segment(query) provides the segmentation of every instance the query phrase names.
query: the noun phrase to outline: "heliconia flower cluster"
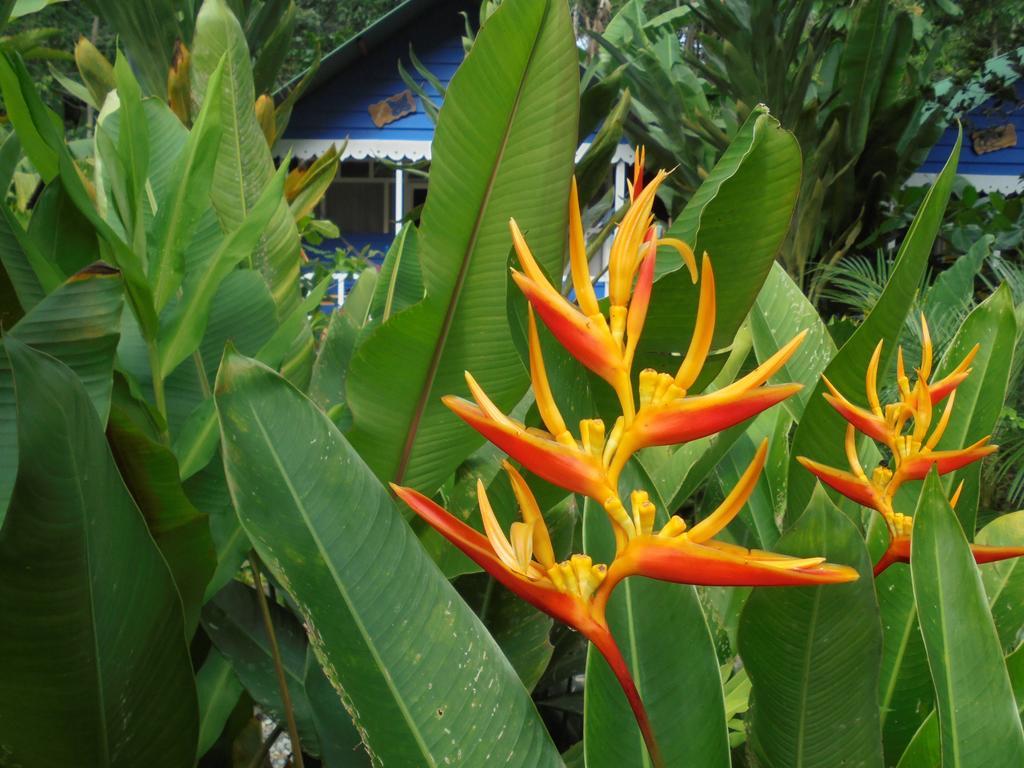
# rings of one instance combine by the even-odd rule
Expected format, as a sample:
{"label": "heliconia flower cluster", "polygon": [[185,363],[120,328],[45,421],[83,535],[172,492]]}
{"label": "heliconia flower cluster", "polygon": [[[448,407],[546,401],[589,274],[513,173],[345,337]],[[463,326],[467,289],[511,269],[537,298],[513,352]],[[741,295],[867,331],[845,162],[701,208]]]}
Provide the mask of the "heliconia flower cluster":
{"label": "heliconia flower cluster", "polygon": [[[824,397],[848,423],[845,442],[849,471],[831,467],[801,456],[798,461],[827,485],[852,500],[881,514],[886,523],[890,539],[886,550],[873,569],[876,576],[896,562],[910,563],[913,518],[894,510],[894,498],[903,483],[923,479],[934,466],[940,476],[955,471],[996,451],[988,435],[964,449],[935,450],[950,421],[957,388],[971,372],[970,366],[979,348],[977,344],[950,373],[937,381],[929,382],[933,365],[933,349],[926,318],[921,315],[922,358],[913,387],[906,373],[902,348],[897,351],[897,401],[882,405],[877,388],[878,369],[883,346],[882,341],[876,346],[866,372],[867,409],[854,404],[835,388],[827,378],[822,378],[829,390]],[[892,462],[879,464],[868,476],[858,457],[855,435],[858,431],[887,448]],[[976,563],[986,563],[1024,555],[1024,547],[985,546],[970,544]],[[955,508],[963,487],[963,481],[949,499]],[[935,421],[935,409],[945,399],[946,404],[940,417]]]}
{"label": "heliconia flower cluster", "polygon": [[[825,563],[824,557],[796,558],[736,546],[713,538],[739,513],[754,489],[766,458],[767,444],[763,443],[738,483],[715,511],[692,527],[675,514],[660,524],[656,507],[645,489],[632,489],[620,496],[620,475],[630,458],[642,448],[680,444],[720,432],[777,404],[800,389],[799,384],[768,384],[803,340],[802,333],[749,374],[710,394],[690,394],[711,350],[716,314],[716,291],[711,256],[703,254],[699,273],[691,247],[677,239],[657,237],[652,208],[657,190],[668,174],[662,170],[645,186],[641,150],[630,190],[631,203],[614,238],[609,257],[609,312],[605,317],[592,286],[575,181],[569,199],[569,252],[574,304],[546,279],[514,219],[509,226],[522,271],[513,270],[512,277],[529,302],[529,359],[532,388],[544,429],[530,428],[501,412],[467,371],[466,378],[472,401],[448,395],[443,401],[461,418],[531,473],[567,490],[590,498],[604,509],[615,536],[616,554],[610,563],[595,563],[587,554],[575,554],[560,563],[556,559],[545,520],[524,478],[508,461],[505,465],[522,517],[506,535],[496,519],[482,481],[477,488],[484,533],[479,532],[413,489],[393,486],[394,492],[425,520],[507,588],[542,611],[582,632],[605,657],[630,701],[653,761],[660,764],[657,746],[639,694],[606,620],[606,606],[614,588],[626,577],[641,576],[685,584],[736,586],[811,585],[852,581],[859,576],[853,568]],[[700,289],[697,319],[687,353],[675,373],[643,370],[634,382],[632,367],[650,304],[658,246],[676,249]],[[541,351],[535,313],[565,349],[612,388],[622,411],[609,430],[601,419],[584,419],[573,435],[553,397]]]}

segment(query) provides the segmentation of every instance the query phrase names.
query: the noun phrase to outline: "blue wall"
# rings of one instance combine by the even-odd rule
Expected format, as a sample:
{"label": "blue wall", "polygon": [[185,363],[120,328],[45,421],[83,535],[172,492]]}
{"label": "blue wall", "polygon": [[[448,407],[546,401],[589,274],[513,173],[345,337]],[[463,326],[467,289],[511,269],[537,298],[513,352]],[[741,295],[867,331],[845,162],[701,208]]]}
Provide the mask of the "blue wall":
{"label": "blue wall", "polygon": [[[1016,177],[1024,173],[1024,109],[1012,104],[997,105],[992,99],[973,110],[963,119],[964,137],[958,168],[958,174],[997,175]],[[970,132],[1010,122],[1014,124],[1018,139],[1018,146],[978,155],[974,152]],[[956,126],[951,126],[943,134],[919,170],[925,173],[939,173],[951,153],[956,139]],[[1019,99],[1024,101],[1024,82],[1018,82],[1015,88]]]}
{"label": "blue wall", "polygon": [[[301,98],[295,108],[284,137],[288,139],[344,139],[431,140],[434,126],[417,99],[417,111],[382,128],[374,126],[368,111],[369,106],[406,89],[406,85],[398,74],[397,63],[399,59],[417,82],[424,83],[427,92],[437,104],[441,98],[412,67],[408,55],[410,43],[421,62],[446,86],[464,57],[461,39],[466,24],[459,12],[475,5],[464,0],[441,0],[420,16],[394,32],[388,40]],[[330,64],[329,58],[324,64],[325,68]]]}

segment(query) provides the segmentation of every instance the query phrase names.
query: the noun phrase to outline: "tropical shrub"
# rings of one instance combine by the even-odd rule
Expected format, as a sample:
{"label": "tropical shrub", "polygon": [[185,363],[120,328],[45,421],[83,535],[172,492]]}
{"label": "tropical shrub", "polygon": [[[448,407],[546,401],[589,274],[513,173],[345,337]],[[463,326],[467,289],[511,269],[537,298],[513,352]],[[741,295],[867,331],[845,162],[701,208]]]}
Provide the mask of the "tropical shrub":
{"label": "tropical shrub", "polygon": [[[1020,312],[1007,286],[970,308],[940,355],[920,328],[922,363],[913,375],[898,347],[951,193],[958,149],[920,203],[877,298],[840,343],[779,262],[802,187],[800,144],[764,107],[755,107],[666,231],[651,212],[670,175],[638,171],[612,243],[610,298],[599,300],[590,284],[574,163],[579,127],[578,52],[564,3],[505,0],[485,20],[439,111],[429,194],[418,225],[406,224],[378,271],[367,270],[316,339],[309,318],[320,296],[299,293],[300,227],[327,171],[274,166],[260,120],[243,29],[223,0],[204,2],[190,45],[188,119],[148,92],[125,56],[116,57],[89,153],[69,148],[16,54],[0,55],[0,87],[14,131],[0,148],[5,191],[19,163],[39,174],[42,189],[22,213],[0,206],[5,321],[0,369],[0,763],[44,766],[259,765],[279,733],[288,730],[295,765],[652,766],[1021,765],[1024,756],[1020,711],[1024,517],[999,514],[979,529],[980,465],[1007,393]],[[264,738],[256,714],[276,723]]]}
{"label": "tropical shrub", "polygon": [[649,19],[642,4],[635,0],[623,6],[600,38],[605,54],[594,66],[594,73],[628,88],[633,100],[627,131],[664,166],[682,165],[671,183],[675,195],[669,208],[674,212],[685,204],[752,110],[761,102],[798,138],[804,158],[802,184],[789,239],[779,258],[792,276],[816,298],[820,265],[838,262],[854,243],[875,229],[882,205],[919,166],[942,129],[941,114],[930,105],[929,76],[942,46],[940,39],[922,39],[914,27],[912,10],[881,0],[852,5],[748,0],[736,3],[696,3]]}

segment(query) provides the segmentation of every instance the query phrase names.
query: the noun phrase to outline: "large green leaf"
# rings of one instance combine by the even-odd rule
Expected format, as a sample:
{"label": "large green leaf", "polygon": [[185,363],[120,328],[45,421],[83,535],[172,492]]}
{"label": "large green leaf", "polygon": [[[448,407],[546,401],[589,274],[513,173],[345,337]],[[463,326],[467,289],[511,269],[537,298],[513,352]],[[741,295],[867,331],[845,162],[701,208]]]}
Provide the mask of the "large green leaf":
{"label": "large green leaf", "polygon": [[72,369],[82,382],[102,422],[106,421],[111,399],[111,378],[123,304],[123,286],[118,272],[103,264],[96,264],[75,275],[37,305],[7,332],[21,341],[62,361]]}
{"label": "large green leaf", "polygon": [[229,661],[216,648],[212,648],[196,674],[196,681],[200,715],[200,726],[197,754],[200,758],[210,749],[220,736],[242,693],[243,688]]}
{"label": "large green leaf", "polygon": [[935,687],[943,767],[950,768],[977,766],[1012,768],[1024,764],[1024,734],[997,634],[980,576],[963,531],[949,505],[938,476],[934,472],[926,479],[914,518],[911,559],[914,592],[924,642]]}
{"label": "large green leaf", "polygon": [[[1013,299],[1008,285],[1004,284],[973,311],[962,323],[937,372],[940,376],[952,370],[975,345],[979,344],[979,350],[971,365],[971,374],[956,389],[954,410],[937,449],[956,449],[965,447],[992,433],[1001,413],[1009,380],[1017,329]],[[973,538],[980,494],[981,462],[976,462],[943,479],[948,492],[952,492],[962,480],[965,484],[956,508],[956,514],[969,538]]]}
{"label": "large green leaf", "polygon": [[[725,492],[736,486],[745,470],[750,466],[763,440],[771,440],[780,430],[784,436],[788,431],[791,421],[783,409],[764,412],[751,421],[729,450],[716,465],[715,470],[720,483]],[[772,550],[780,534],[776,521],[776,507],[777,497],[771,486],[772,467],[767,467],[757,481],[756,487],[739,514],[739,519],[750,529],[756,540],[756,547],[767,550]],[[785,443],[784,438],[774,441]]]}
{"label": "large green leaf", "polygon": [[[666,766],[718,767],[730,765],[723,690],[714,644],[695,587],[633,577],[619,586],[608,604],[607,617],[646,708]],[[584,746],[588,768],[650,767],[651,763],[625,695],[603,657],[591,646],[588,652],[584,706]],[[584,550],[598,562],[609,562],[614,554],[614,543],[606,513],[588,500],[585,506],[583,536]],[[643,487],[642,477],[632,463],[626,470],[633,473],[632,487]]]}
{"label": "large green leaf", "polygon": [[935,694],[918,618],[918,608],[914,605],[909,566],[897,564],[886,569],[876,580],[876,590],[882,615],[882,671],[879,677],[879,704],[882,715],[882,737],[888,765],[895,763],[934,705]]}
{"label": "large green leaf", "polygon": [[226,237],[200,273],[189,276],[184,283],[182,299],[166,314],[160,334],[160,366],[165,376],[171,372],[198,347],[206,331],[212,301],[220,285],[244,258],[250,257],[257,242],[264,231],[283,192],[283,184],[287,168],[283,166],[264,189],[241,224]]}
{"label": "large green leaf", "polygon": [[385,322],[393,315],[421,301],[423,297],[423,287],[419,251],[419,237],[417,227],[407,223],[396,237],[386,254],[379,273],[370,307],[370,316],[379,321]]}
{"label": "large green leaf", "polygon": [[371,304],[379,283],[376,270],[369,266],[359,276],[354,287],[346,299],[344,307],[334,313],[322,338],[313,369],[308,391],[309,397],[326,411],[345,402],[345,384],[352,356],[370,321]]}
{"label": "large green leaf", "polygon": [[[255,701],[279,722],[284,722],[285,714],[269,637],[267,633],[255,590],[237,581],[231,581],[203,607],[203,627],[219,651],[230,660],[238,678]],[[304,685],[307,643],[301,624],[284,608],[272,602],[269,607],[287,687],[303,750],[315,755],[319,753],[318,739]]]}
{"label": "large green leaf", "polygon": [[338,694],[321,667],[313,650],[309,648],[307,652],[304,686],[310,703],[313,722],[319,740],[320,756],[323,765],[327,768],[369,768],[371,761],[351,717],[339,700]]}
{"label": "large green leaf", "polygon": [[808,335],[789,360],[772,379],[772,383],[800,383],[804,388],[784,402],[784,406],[798,421],[819,380],[819,377],[836,353],[836,346],[816,309],[807,299],[800,288],[780,264],[775,262],[763,286],[749,315],[755,353],[760,362],[764,361],[800,332],[806,330]]}
{"label": "large green leaf", "polygon": [[[209,192],[212,182],[222,130],[220,100],[215,98],[206,100],[176,161],[178,170],[164,199],[159,200],[153,230],[149,268],[150,279],[153,284],[157,311],[161,310],[179,287],[185,272],[185,259],[184,252],[209,205]],[[214,93],[219,93],[222,87],[224,66],[223,60],[211,76],[210,85]]]}
{"label": "large green leaf", "polygon": [[[235,577],[251,549],[251,545],[240,525],[232,504],[222,464],[218,455],[214,461],[183,481],[183,488],[192,503],[208,517],[211,537],[214,543],[217,557],[216,568],[207,585],[204,597],[204,603],[208,601]],[[216,412],[213,416],[216,427]]]}
{"label": "large green leaf", "polygon": [[882,746],[877,699],[878,672],[882,648],[882,636],[867,550],[855,526],[820,491],[796,524],[777,541],[776,551],[795,556],[824,556],[831,562],[848,564],[860,571],[860,580],[848,584],[805,587],[755,589],[745,605],[739,628],[740,653],[753,684],[751,712],[748,717],[751,747],[764,768],[859,766],[883,766]]}
{"label": "large green leaf", "polygon": [[27,238],[12,228],[18,225],[12,214],[10,218],[13,237],[47,293],[55,287],[52,276],[57,275],[57,283],[100,258],[99,246],[94,228],[76,207],[60,181],[55,181],[44,188],[32,210],[32,216],[28,223]]}
{"label": "large green leaf", "polygon": [[[941,760],[941,751],[939,727],[937,714],[933,711],[922,724],[899,761],[898,768],[918,768],[939,765]],[[1024,715],[1024,662],[1024,646],[1020,646],[1006,658],[1006,667],[1017,704],[1018,712]]]}
{"label": "large green leaf", "polygon": [[180,482],[177,462],[172,451],[157,440],[159,432],[150,419],[146,408],[119,387],[112,407],[107,430],[109,443],[119,470],[133,498],[146,519],[149,529],[173,575],[184,609],[186,631],[189,637],[196,628],[205,590],[217,564],[207,516],[199,512],[188,499]]}
{"label": "large green leaf", "polygon": [[840,96],[849,107],[849,118],[846,133],[847,150],[855,155],[863,149],[867,137],[868,127],[883,78],[882,66],[888,53],[886,42],[886,23],[890,5],[883,0],[868,0],[859,7],[852,17],[847,40],[838,72],[840,87]]}
{"label": "large green leaf", "polygon": [[902,564],[894,564],[876,578],[876,585],[883,630],[883,650],[879,686],[879,701],[883,731],[883,743],[887,762],[890,766],[896,762],[934,705],[934,691],[917,615],[909,567]]}
{"label": "large green leaf", "polygon": [[175,40],[190,40],[193,15],[192,3],[187,0],[142,0],[126,3],[119,0],[86,0],[86,4],[117,36],[121,44],[125,46],[134,68],[147,95],[165,96],[167,89],[167,75],[171,66]]}
{"label": "large green leaf", "polygon": [[421,549],[385,490],[325,415],[283,379],[256,361],[229,354],[220,366],[216,393],[226,472],[239,519],[267,567],[294,598],[319,659],[352,714],[368,747],[381,763],[404,765],[485,764],[496,759],[513,766],[557,766],[561,762],[523,686],[491,637]]}
{"label": "large green leaf", "polygon": [[188,478],[208,463],[215,452],[219,441],[219,432],[212,395],[213,379],[222,356],[225,343],[229,341],[243,354],[252,354],[262,362],[275,368],[281,365],[290,345],[308,325],[308,315],[317,308],[326,288],[328,278],[310,291],[309,295],[279,324],[276,319],[276,309],[265,283],[253,270],[237,270],[227,276],[218,290],[211,307],[210,319],[199,351],[199,357],[208,385],[199,379],[200,371],[190,370],[188,365],[180,366],[168,381],[168,406],[172,424],[176,424],[175,414],[183,419],[172,449],[178,457],[182,479]]}
{"label": "large green leaf", "polygon": [[[960,153],[960,137],[942,171],[926,195],[898,252],[895,265],[881,296],[867,317],[827,366],[824,373],[839,390],[854,403],[867,407],[864,376],[872,354],[879,340],[884,342],[879,371],[886,371],[895,351],[895,344],[928,263],[928,258],[948,201]],[[836,467],[846,467],[844,447],[845,421],[822,397],[826,385],[819,381],[807,403],[793,439],[788,488],[788,512],[790,520],[806,507],[816,483],[815,478],[795,460],[802,455]]]}
{"label": "large green leaf", "polygon": [[[715,273],[717,310],[713,349],[729,345],[759,293],[788,229],[799,187],[801,163],[799,146],[793,135],[781,127],[764,106],[755,108],[715,167],[666,234],[691,244],[697,256],[707,250]],[[685,352],[695,323],[699,286],[693,285],[676,252],[659,253],[658,272],[661,276],[655,284],[639,353],[643,364],[674,372],[672,352]]]}
{"label": "large green leaf", "polygon": [[[106,422],[111,396],[111,379],[123,300],[123,287],[117,272],[104,265],[98,264],[73,277],[32,308],[7,334],[62,361],[72,369],[82,382],[101,420]],[[3,520],[15,481],[18,463],[17,432],[14,384],[9,362],[0,348],[0,525]]]}
{"label": "large green leaf", "polygon": [[[61,122],[43,103],[35,88],[33,80],[22,62],[0,51],[0,85],[9,114],[24,142],[27,135],[33,135],[40,143],[35,154],[26,146],[26,152],[47,181],[59,174],[61,186],[76,209],[94,228],[101,239],[101,255],[112,262],[122,271],[127,297],[146,339],[155,339],[158,321],[153,306],[152,294],[143,269],[142,258],[128,247],[116,229],[100,215],[91,196],[84,183],[82,173],[65,142],[60,128]],[[45,173],[39,163],[47,167]]]}
{"label": "large green leaf", "polygon": [[[984,586],[987,594],[993,619],[1003,647],[1008,651],[1017,644],[1024,622],[1024,563],[1019,557],[986,565],[980,569]],[[1024,546],[1024,511],[1018,511],[997,518],[979,531],[977,538],[979,544],[995,546]]]}
{"label": "large green leaf", "polygon": [[[197,16],[190,71],[194,111],[209,98],[221,100],[221,136],[210,196],[224,231],[229,234],[242,225],[272,181],[275,170],[272,156],[255,114],[255,96],[249,50],[244,31],[224,0],[205,0]],[[296,225],[283,194],[276,195],[263,241],[253,257],[253,267],[263,275],[277,304],[279,317],[285,317],[299,302],[298,277],[301,249]],[[223,59],[224,63],[223,82],[219,94],[208,91],[213,75]]]}
{"label": "large green leaf", "polygon": [[566,234],[568,193],[576,142],[578,99],[577,52],[566,5],[558,0],[510,0],[490,16],[448,88],[433,142],[430,193],[422,214],[418,245],[426,299],[393,317],[364,342],[353,359],[346,389],[354,420],[351,441],[378,477],[433,491],[482,441],[440,402],[441,395],[467,393],[463,372],[469,369],[499,407],[510,408],[520,399],[528,382],[509,331],[505,304],[510,217],[516,217],[539,263],[551,274],[560,275]]}
{"label": "large green leaf", "polygon": [[22,460],[8,515],[0,537],[0,695],[7,704],[0,722],[0,741],[6,763],[39,766],[151,766],[177,768],[194,763],[198,730],[195,686],[185,638],[181,605],[170,574],[114,464],[94,408],[74,373],[59,362],[8,337],[4,344],[12,362],[18,397],[18,444]]}

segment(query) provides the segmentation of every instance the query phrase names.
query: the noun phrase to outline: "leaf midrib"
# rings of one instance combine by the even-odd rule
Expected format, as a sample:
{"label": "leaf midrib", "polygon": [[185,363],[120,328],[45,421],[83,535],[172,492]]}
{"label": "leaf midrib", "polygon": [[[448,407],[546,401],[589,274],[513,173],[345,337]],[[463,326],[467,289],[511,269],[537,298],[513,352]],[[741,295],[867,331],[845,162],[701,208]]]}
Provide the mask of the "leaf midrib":
{"label": "leaf midrib", "polygon": [[799,719],[797,733],[797,745],[796,768],[801,768],[804,764],[805,733],[806,729],[807,703],[809,688],[808,682],[810,678],[812,649],[815,635],[823,587],[814,587],[814,596],[812,608],[808,623],[808,635],[806,639],[802,676],[803,683],[800,690]]}
{"label": "leaf midrib", "polygon": [[383,674],[379,675],[389,690],[395,703],[407,725],[429,768],[437,768],[438,764],[435,758],[427,746],[422,734],[394,685],[390,675],[359,614],[355,611],[352,601],[344,584],[314,527],[308,512],[290,478],[272,439],[263,422],[251,402],[247,400],[246,404],[260,433],[264,440],[275,467],[279,473],[286,488],[302,518],[307,530],[315,545],[321,560],[327,569],[347,608],[348,612],[376,666]]}
{"label": "leaf midrib", "polygon": [[[946,618],[947,612],[944,608],[941,558],[939,550],[939,540],[936,535],[933,539],[935,573],[936,605],[939,610],[939,622],[942,641],[942,652],[941,667],[944,672],[943,681],[947,696],[947,705],[940,710],[940,732],[942,731],[941,724],[941,717],[942,709],[946,709],[948,713],[948,731],[952,754],[952,766],[960,766],[960,748],[958,732],[958,723],[952,708],[955,697],[950,669],[950,661],[949,650],[950,646],[949,629]],[[943,739],[943,752],[947,740]]]}
{"label": "leaf midrib", "polygon": [[534,60],[550,7],[549,2],[539,23],[504,131],[484,192],[456,278],[438,336],[415,408],[409,423],[409,427],[396,470],[394,482],[400,484],[407,470],[424,411],[435,381],[464,283],[466,278],[482,225],[508,145],[513,126],[516,120],[525,86],[530,77]]}
{"label": "leaf midrib", "polygon": [[[104,765],[110,765],[110,749],[105,697],[103,685],[103,673],[98,638],[95,600],[93,593],[93,566],[91,554],[91,543],[88,520],[88,508],[81,480],[84,476],[79,468],[78,454],[70,437],[70,433],[66,433],[66,441],[73,474],[75,491],[77,495],[82,516],[83,543],[87,576],[85,580],[90,613],[91,634],[94,654],[96,679],[96,694],[98,701],[98,714],[101,725],[99,739]],[[63,402],[57,402],[66,424],[70,423],[69,416]]]}
{"label": "leaf midrib", "polygon": [[911,610],[907,612],[907,617],[894,662],[891,675],[881,702],[880,711],[880,725],[884,726],[895,691],[899,675],[909,642],[917,613],[915,604],[911,604]]}
{"label": "leaf midrib", "polygon": [[[626,579],[622,582],[625,593],[629,649],[629,664],[631,672],[638,694],[642,700],[644,699],[639,664],[640,657],[633,608],[633,598],[630,580]],[[639,745],[639,751],[643,768],[651,768],[650,759],[642,735],[637,731],[640,736]]]}

